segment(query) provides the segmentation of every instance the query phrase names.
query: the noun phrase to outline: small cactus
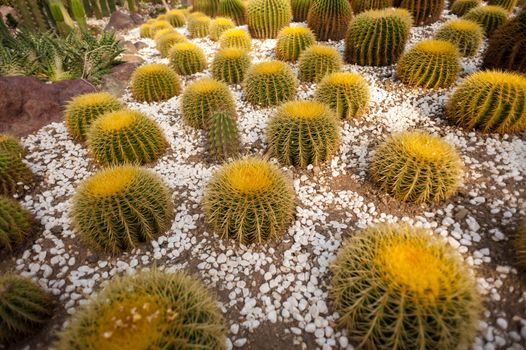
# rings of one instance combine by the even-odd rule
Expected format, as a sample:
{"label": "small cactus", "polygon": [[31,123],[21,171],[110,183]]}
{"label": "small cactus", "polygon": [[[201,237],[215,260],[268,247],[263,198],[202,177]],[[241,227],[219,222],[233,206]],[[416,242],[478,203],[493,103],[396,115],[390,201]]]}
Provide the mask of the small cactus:
{"label": "small cactus", "polygon": [[9,153],[16,155],[20,157],[23,157],[26,153],[24,148],[21,144],[15,137],[5,134],[0,134],[0,152],[4,152]]}
{"label": "small cactus", "polygon": [[219,15],[222,16],[231,18],[238,26],[246,24],[246,6],[244,2],[240,0],[219,0]]}
{"label": "small cactus", "polygon": [[209,33],[210,39],[214,41],[218,41],[221,34],[227,30],[235,28],[235,24],[234,23],[231,19],[223,17],[217,17],[210,22],[209,29]]}
{"label": "small cactus", "polygon": [[219,41],[221,49],[230,48],[240,48],[249,51],[252,46],[252,40],[249,34],[245,30],[236,28],[232,29],[226,31],[220,36]]}
{"label": "small cactus", "polygon": [[240,148],[240,139],[236,121],[232,114],[228,112],[218,112],[212,114],[208,121],[207,131],[208,151],[216,160],[224,160],[237,154]]}
{"label": "small cactus", "polygon": [[211,20],[209,17],[205,16],[199,16],[189,20],[187,28],[192,38],[199,38],[206,37],[209,33],[209,28]]}
{"label": "small cactus", "polygon": [[474,56],[481,44],[484,36],[482,28],[476,23],[471,21],[460,19],[455,20],[451,20],[447,22],[441,27],[437,31],[434,36],[434,39],[443,40],[450,42],[456,46],[462,56]]}
{"label": "small cactus", "polygon": [[155,36],[154,34],[153,40],[157,43],[161,37],[165,35],[166,34],[172,33],[176,32],[174,30],[170,28],[171,29],[166,28],[168,29],[163,29],[156,31]]}
{"label": "small cactus", "polygon": [[226,48],[217,52],[211,68],[213,78],[224,82],[228,84],[240,84],[243,80],[246,72],[251,64],[251,60],[246,51],[238,48]]}
{"label": "small cactus", "polygon": [[0,248],[12,249],[13,246],[24,241],[31,231],[32,225],[32,216],[30,212],[22,207],[18,202],[13,199],[8,197],[0,196]]}
{"label": "small cactus", "polygon": [[156,40],[156,45],[157,49],[162,57],[168,57],[171,48],[176,44],[187,42],[186,37],[178,32],[172,31],[172,32],[164,34]]}
{"label": "small cactus", "polygon": [[170,29],[168,30],[173,30],[173,28],[168,21],[160,21],[156,20],[150,25],[148,33],[150,38],[154,38],[156,33],[161,30]]}
{"label": "small cactus", "polygon": [[301,81],[310,82],[319,82],[326,75],[340,70],[343,66],[343,61],[337,50],[329,46],[321,45],[312,45],[303,51],[299,58],[299,77]]}
{"label": "small cactus", "polygon": [[181,85],[179,76],[168,66],[161,64],[148,64],[137,68],[132,75],[131,80],[131,90],[133,98],[140,102],[154,102],[167,100],[180,94],[181,90]]}
{"label": "small cactus", "polygon": [[171,10],[166,13],[166,19],[171,25],[171,26],[176,28],[179,27],[183,27],[186,23],[186,19],[182,10]]}
{"label": "small cactus", "polygon": [[392,0],[353,0],[351,3],[354,14],[358,14],[365,11],[372,10],[377,10],[387,8],[392,6]]}
{"label": "small cactus", "polygon": [[150,20],[140,26],[140,37],[143,38],[150,38],[152,37],[151,32],[152,27],[155,20]]}
{"label": "small cactus", "polygon": [[250,33],[254,38],[262,39],[275,38],[280,30],[289,24],[292,17],[292,12],[289,0],[250,0],[247,9],[247,21]]}
{"label": "small cactus", "polygon": [[431,24],[437,21],[441,16],[443,10],[445,6],[445,0],[402,0],[399,7],[407,9],[411,14],[413,19],[413,23],[418,26]]}
{"label": "small cactus", "polygon": [[461,18],[472,21],[477,23],[481,25],[484,30],[486,37],[490,37],[495,30],[506,22],[508,17],[508,12],[500,6],[481,6],[472,9]]}
{"label": "small cactus", "polygon": [[219,8],[219,1],[221,0],[194,0],[192,1],[193,7],[193,11],[195,11],[203,13],[208,16],[213,17],[217,15]]}
{"label": "small cactus", "polygon": [[16,193],[20,186],[19,184],[29,184],[33,178],[33,173],[23,162],[20,154],[15,154],[9,151],[0,151],[0,195],[11,195]]}
{"label": "small cactus", "polygon": [[204,70],[207,68],[208,64],[204,51],[198,46],[189,42],[183,42],[185,43],[174,44],[169,52],[170,66],[177,74],[184,75],[190,75]]}
{"label": "small cactus", "polygon": [[260,105],[264,107],[275,105],[291,99],[295,96],[298,84],[295,76],[291,69],[286,63],[279,61],[269,61],[252,65],[247,72],[243,84],[243,88],[246,98],[250,103]]}
{"label": "small cactus", "polygon": [[310,7],[312,3],[312,0],[291,0],[291,6],[293,17],[293,21],[296,22],[305,22],[307,19],[308,14]]}
{"label": "small cactus", "polygon": [[295,62],[299,57],[300,53],[308,47],[316,43],[316,39],[310,28],[300,27],[284,27],[278,35],[276,46],[276,56],[281,60]]}
{"label": "small cactus", "polygon": [[516,230],[512,241],[515,253],[516,260],[518,264],[521,268],[526,269],[526,220],[519,223]]}
{"label": "small cactus", "polygon": [[464,15],[472,9],[478,7],[482,4],[482,0],[456,0],[451,4],[450,11],[453,15],[454,14],[458,16],[462,16]]}
{"label": "small cactus", "polygon": [[309,12],[308,11],[307,21],[309,28],[311,28],[317,39],[321,41],[334,40],[340,40],[344,38],[348,29],[348,25],[352,18],[352,10],[348,0],[312,0]]}
{"label": "small cactus", "polygon": [[499,6],[505,9],[510,12],[512,12],[515,8],[517,5],[517,0],[488,0],[488,5]]}

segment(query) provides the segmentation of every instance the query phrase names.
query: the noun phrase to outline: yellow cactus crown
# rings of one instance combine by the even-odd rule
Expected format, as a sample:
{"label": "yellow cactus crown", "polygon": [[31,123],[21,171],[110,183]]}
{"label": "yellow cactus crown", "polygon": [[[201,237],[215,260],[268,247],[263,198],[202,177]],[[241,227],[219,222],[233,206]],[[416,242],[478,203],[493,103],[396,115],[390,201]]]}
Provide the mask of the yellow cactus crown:
{"label": "yellow cactus crown", "polygon": [[451,20],[445,23],[444,27],[448,27],[455,30],[462,31],[482,31],[482,29],[478,23],[469,20],[457,19],[455,20]]}
{"label": "yellow cactus crown", "polygon": [[155,64],[147,64],[140,67],[136,69],[135,73],[140,75],[141,74],[147,74],[145,75],[163,73],[171,71],[171,70],[167,65],[154,63]]}
{"label": "yellow cactus crown", "polygon": [[75,105],[90,106],[103,104],[110,103],[114,102],[116,98],[109,93],[105,92],[98,92],[96,93],[91,93],[79,95],[72,99],[69,105]]}
{"label": "yellow cactus crown", "polygon": [[233,21],[229,18],[223,17],[216,17],[213,21],[214,24],[216,25],[223,26],[234,25]]}
{"label": "yellow cactus crown", "polygon": [[172,50],[187,51],[191,51],[198,50],[199,48],[198,46],[190,42],[186,42],[182,43],[179,43],[172,46]]}
{"label": "yellow cactus crown", "polygon": [[285,69],[286,65],[285,63],[280,61],[275,60],[273,61],[263,62],[256,64],[252,67],[254,72],[258,74],[274,74],[282,71]]}
{"label": "yellow cactus crown", "polygon": [[507,72],[495,70],[491,70],[487,71],[480,71],[473,74],[466,78],[466,81],[471,82],[483,83],[493,85],[510,84],[515,85],[522,86],[523,89],[526,89],[526,77],[516,73],[511,72]]}
{"label": "yellow cactus crown", "polygon": [[199,80],[192,83],[189,88],[195,92],[198,93],[206,93],[214,91],[220,89],[224,88],[224,85],[220,82],[214,79],[210,78],[203,78]]}
{"label": "yellow cactus crown", "polygon": [[130,110],[124,109],[118,111],[107,113],[103,115],[95,121],[93,125],[105,131],[111,132],[120,130],[126,128],[135,123],[137,119],[141,116],[141,113]]}
{"label": "yellow cactus crown", "polygon": [[231,48],[226,48],[219,51],[218,52],[217,54],[223,57],[228,58],[239,58],[245,55],[246,55],[246,51],[242,49],[233,47]]}
{"label": "yellow cactus crown", "polygon": [[314,119],[326,115],[330,112],[325,104],[313,101],[292,101],[285,103],[279,107],[279,111],[284,115],[291,118],[304,119]]}
{"label": "yellow cactus crown", "polygon": [[282,30],[282,34],[292,34],[290,35],[299,34],[306,34],[311,32],[311,30],[309,28],[305,27],[286,27]]}
{"label": "yellow cactus crown", "polygon": [[134,179],[138,172],[138,168],[131,166],[120,166],[118,167],[106,168],[87,179],[85,183],[86,189],[90,194],[96,197],[108,197],[125,190]]}
{"label": "yellow cactus crown", "polygon": [[237,28],[232,28],[234,29],[230,29],[222,33],[222,36],[229,37],[244,37],[248,36],[248,34],[245,30]]}
{"label": "yellow cactus crown", "polygon": [[230,164],[225,169],[225,176],[230,185],[235,189],[244,194],[248,194],[267,189],[273,185],[271,168],[269,164],[262,160],[256,159],[244,159]]}
{"label": "yellow cactus crown", "polygon": [[433,162],[443,160],[449,160],[454,155],[456,155],[456,151],[453,146],[452,146],[437,136],[417,131],[412,132],[406,132],[393,136],[393,140],[399,143],[404,150],[415,159]]}
{"label": "yellow cactus crown", "polygon": [[436,55],[459,55],[457,47],[453,44],[447,41],[441,40],[425,40],[415,44],[414,49],[421,52]]}
{"label": "yellow cactus crown", "polygon": [[357,82],[365,82],[364,78],[360,75],[356,73],[346,72],[335,72],[325,77],[325,82],[330,83],[328,84],[343,86],[347,85],[351,85]]}
{"label": "yellow cactus crown", "polygon": [[311,45],[307,50],[318,55],[329,56],[339,56],[339,53],[333,48],[329,46],[325,45]]}

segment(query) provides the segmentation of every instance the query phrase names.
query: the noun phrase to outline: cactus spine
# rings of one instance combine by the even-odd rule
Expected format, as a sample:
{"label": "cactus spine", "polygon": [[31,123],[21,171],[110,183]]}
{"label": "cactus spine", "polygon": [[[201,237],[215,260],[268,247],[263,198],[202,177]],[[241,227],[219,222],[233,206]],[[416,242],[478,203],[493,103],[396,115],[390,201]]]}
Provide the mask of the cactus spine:
{"label": "cactus spine", "polygon": [[312,82],[319,82],[326,75],[340,70],[343,65],[343,61],[337,50],[329,46],[323,45],[311,45],[300,55],[299,62],[299,77],[301,81]]}
{"label": "cactus spine", "polygon": [[353,0],[351,3],[353,10],[355,14],[358,14],[365,11],[382,9],[390,7],[392,4],[392,0]]}
{"label": "cactus spine", "polygon": [[302,27],[284,27],[278,35],[276,46],[276,55],[281,60],[295,62],[299,57],[300,53],[304,51],[308,47],[315,44],[316,40],[314,35],[310,29]]}
{"label": "cactus spine", "polygon": [[198,46],[189,42],[185,42],[173,45],[169,52],[170,64],[171,68],[177,73],[181,75],[190,75],[205,70],[208,64],[206,57],[202,49]]}
{"label": "cactus spine", "polygon": [[262,39],[275,38],[280,30],[289,24],[292,17],[292,13],[290,3],[288,0],[250,0],[248,4],[247,13],[247,21],[251,35],[255,38]]}
{"label": "cactus spine", "polygon": [[294,22],[305,22],[307,19],[308,14],[310,7],[312,3],[312,0],[291,0],[291,6],[293,17]]}
{"label": "cactus spine", "polygon": [[457,0],[452,3],[450,10],[451,13],[456,15],[458,16],[462,16],[464,15],[472,9],[477,7],[481,5],[483,1],[479,0]]}
{"label": "cactus spine", "polygon": [[482,28],[477,23],[470,21],[460,19],[456,20],[451,20],[447,22],[435,33],[434,38],[440,40],[444,40],[452,43],[458,48],[461,55],[464,56],[471,56],[475,55],[482,42],[484,37]]}
{"label": "cactus spine", "polygon": [[240,139],[236,121],[232,113],[226,112],[218,112],[212,114],[208,122],[207,132],[208,150],[212,157],[218,160],[224,160],[237,154],[240,148]]}
{"label": "cactus spine", "polygon": [[204,16],[200,16],[192,18],[188,22],[188,31],[189,31],[192,38],[201,38],[207,36],[209,33],[209,26],[211,21],[210,17]]}
{"label": "cactus spine", "polygon": [[32,222],[32,216],[29,211],[23,208],[18,202],[11,198],[0,196],[0,248],[12,249],[14,245],[23,241],[27,237],[31,230]]}
{"label": "cactus spine", "polygon": [[419,26],[424,25],[430,24],[436,22],[440,17],[444,8],[445,4],[445,0],[401,0],[400,7],[408,10],[412,15],[414,24]]}
{"label": "cactus spine", "polygon": [[175,44],[183,43],[187,41],[185,36],[175,31],[161,35],[156,41],[156,47],[160,53],[161,57],[168,57],[170,51]]}
{"label": "cactus spine", "polygon": [[347,31],[349,22],[352,18],[352,10],[348,0],[312,0],[307,19],[308,26],[312,29],[317,39],[321,41],[334,40],[340,40],[344,38]]}
{"label": "cactus spine", "polygon": [[231,29],[224,32],[221,36],[219,40],[221,49],[230,48],[240,48],[249,51],[252,46],[252,41],[250,36],[244,29],[234,28],[236,29]]}
{"label": "cactus spine", "polygon": [[168,66],[161,64],[149,64],[137,68],[132,75],[131,80],[131,88],[132,96],[137,100],[141,102],[153,102],[166,100],[180,94],[181,90],[181,86],[179,76]]}
{"label": "cactus spine", "polygon": [[219,15],[222,16],[231,18],[238,26],[246,24],[246,7],[244,3],[240,0],[219,0]]}
{"label": "cactus spine", "polygon": [[243,89],[247,100],[251,103],[265,107],[278,104],[285,101],[292,99],[296,93],[298,82],[291,69],[286,63],[279,61],[269,61],[252,65],[247,72],[243,85]]}
{"label": "cactus spine", "polygon": [[238,84],[242,82],[251,62],[250,58],[244,49],[233,48],[229,48],[218,51],[212,64],[212,75],[215,79],[226,82],[228,84]]}
{"label": "cactus spine", "polygon": [[481,25],[484,30],[485,36],[490,37],[495,30],[500,26],[506,22],[508,17],[508,12],[500,6],[481,6],[472,9],[465,15],[462,18],[466,20],[470,20],[475,22]]}
{"label": "cactus spine", "polygon": [[231,19],[223,17],[217,17],[210,22],[209,29],[209,35],[211,40],[215,41],[219,40],[219,38],[224,31],[235,28],[235,24],[233,23]]}
{"label": "cactus spine", "polygon": [[15,154],[8,151],[0,151],[0,195],[11,195],[17,192],[19,188],[19,183],[26,184],[30,183],[33,179],[33,175],[30,169],[23,162],[20,154]]}
{"label": "cactus spine", "polygon": [[0,134],[0,152],[4,152],[16,155],[22,158],[25,154],[25,150],[24,148],[16,138],[11,136],[7,134]]}
{"label": "cactus spine", "polygon": [[517,0],[488,0],[488,5],[500,6],[510,12],[517,6]]}

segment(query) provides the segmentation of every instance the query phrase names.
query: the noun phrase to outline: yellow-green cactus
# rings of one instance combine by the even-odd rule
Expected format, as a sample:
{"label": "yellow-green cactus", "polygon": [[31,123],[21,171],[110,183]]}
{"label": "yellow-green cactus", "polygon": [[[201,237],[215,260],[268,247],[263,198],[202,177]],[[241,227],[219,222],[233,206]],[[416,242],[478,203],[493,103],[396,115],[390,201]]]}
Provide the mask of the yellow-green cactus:
{"label": "yellow-green cactus", "polygon": [[236,28],[235,27],[235,25],[233,21],[229,18],[222,17],[218,17],[210,21],[209,28],[209,33],[210,39],[214,41],[218,41],[221,35],[221,34],[230,29]]}
{"label": "yellow-green cactus", "polygon": [[308,47],[316,43],[316,39],[310,28],[300,27],[284,27],[278,35],[276,45],[276,56],[281,60],[294,62],[298,59],[300,54]]}
{"label": "yellow-green cactus", "polygon": [[476,54],[484,38],[483,29],[476,23],[471,21],[461,19],[451,20],[447,22],[435,32],[434,39],[443,40],[453,43],[458,48],[461,55],[464,56],[472,56]]}
{"label": "yellow-green cactus", "polygon": [[243,84],[243,88],[246,98],[250,103],[263,106],[264,107],[278,104],[291,99],[295,96],[298,83],[296,78],[290,67],[286,63],[279,61],[269,61],[252,65],[247,72]]}
{"label": "yellow-green cactus", "polygon": [[301,81],[310,82],[319,82],[326,75],[340,70],[343,66],[343,61],[341,56],[337,50],[329,46],[323,45],[311,45],[301,53],[299,60],[299,77]]}
{"label": "yellow-green cactus", "polygon": [[255,38],[262,39],[275,38],[280,30],[289,24],[292,17],[292,12],[290,2],[289,0],[250,0],[247,9],[247,21],[251,35]]}
{"label": "yellow-green cactus", "polygon": [[137,68],[132,75],[131,80],[131,90],[133,98],[140,102],[155,102],[169,99],[180,94],[181,90],[181,85],[179,76],[168,66],[161,64],[148,64]]}
{"label": "yellow-green cactus", "polygon": [[250,66],[251,60],[246,51],[238,48],[226,48],[217,52],[211,68],[213,78],[227,83],[228,84],[240,84],[243,80],[246,72]]}
{"label": "yellow-green cactus", "polygon": [[225,31],[220,37],[219,40],[220,46],[222,49],[229,48],[240,48],[249,51],[252,46],[252,40],[248,32],[242,29],[236,28]]}
{"label": "yellow-green cactus", "polygon": [[207,68],[208,64],[204,51],[198,46],[190,42],[186,42],[173,45],[169,52],[170,66],[177,74],[184,75],[190,75],[204,70]]}

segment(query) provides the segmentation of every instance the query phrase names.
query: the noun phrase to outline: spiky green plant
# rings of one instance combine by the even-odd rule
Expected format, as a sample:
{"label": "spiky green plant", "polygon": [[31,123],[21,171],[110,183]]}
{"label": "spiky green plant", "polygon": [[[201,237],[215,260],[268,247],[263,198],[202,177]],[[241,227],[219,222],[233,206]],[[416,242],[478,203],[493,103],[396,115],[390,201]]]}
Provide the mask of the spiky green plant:
{"label": "spiky green plant", "polygon": [[238,48],[226,48],[217,52],[211,68],[213,78],[227,83],[228,84],[238,84],[242,82],[246,72],[251,64],[251,60],[246,51]]}
{"label": "spiky green plant", "polygon": [[252,40],[248,32],[242,29],[236,28],[225,31],[220,37],[219,40],[220,46],[222,49],[229,48],[240,48],[249,51],[252,46]]}
{"label": "spiky green plant", "polygon": [[514,234],[513,240],[512,241],[515,253],[515,257],[518,264],[521,268],[526,268],[526,220],[522,220],[518,225]]}
{"label": "spiky green plant", "polygon": [[413,23],[418,26],[423,25],[427,25],[436,22],[440,17],[444,8],[445,4],[445,0],[401,0],[400,7],[408,10],[411,14],[413,19]]}
{"label": "spiky green plant", "polygon": [[238,154],[240,147],[240,139],[236,121],[232,113],[228,112],[218,112],[216,113],[212,113],[208,121],[207,130],[207,141],[209,154],[214,158],[218,160],[224,160],[237,154]]}
{"label": "spiky green plant", "polygon": [[275,239],[282,236],[293,217],[294,209],[294,191],[290,182],[276,166],[266,161],[255,158],[247,158],[234,161],[225,165],[214,174],[205,191],[203,202],[206,220],[213,228],[217,234],[245,244],[256,242],[260,243]]}
{"label": "spiky green plant", "polygon": [[184,75],[190,75],[204,70],[207,68],[208,64],[204,51],[198,46],[189,42],[183,42],[185,43],[174,44],[169,52],[170,66],[177,74]]}
{"label": "spiky green plant", "polygon": [[410,14],[404,9],[392,9],[372,10],[364,12],[355,17],[349,25],[349,30],[346,38],[345,55],[346,60],[350,63],[362,65],[384,66],[394,64],[398,59],[402,53],[409,36],[412,23]]}
{"label": "spiky green plant", "polygon": [[173,30],[175,29],[169,28],[165,28],[167,29],[163,29],[156,31],[155,36],[154,34],[153,40],[157,43],[160,38],[166,34],[173,33],[179,33]]}
{"label": "spiky green plant", "polygon": [[21,337],[28,336],[36,332],[43,327],[46,322],[50,319],[53,313],[53,300],[51,296],[38,285],[29,278],[15,275],[7,272],[0,277],[0,343],[5,346]]}
{"label": "spiky green plant", "polygon": [[59,335],[55,348],[59,350],[132,349],[210,349],[225,350],[226,327],[222,314],[215,299],[200,281],[187,275],[183,272],[167,273],[155,269],[141,272],[133,276],[127,276],[112,280],[102,292],[76,312],[68,325]]}
{"label": "spiky green plant", "polygon": [[383,350],[394,349],[444,349],[459,350],[470,346],[477,329],[482,306],[476,283],[468,268],[459,257],[457,252],[423,228],[413,228],[406,225],[383,224],[364,229],[345,241],[332,267],[333,277],[330,293],[335,307],[340,315],[339,324],[347,329],[351,338],[358,348]]}
{"label": "spiky green plant", "polygon": [[150,38],[154,38],[156,33],[161,30],[168,29],[173,29],[173,28],[168,21],[162,20],[157,20],[153,22],[149,28],[149,36]]}
{"label": "spiky green plant", "polygon": [[281,60],[295,62],[299,57],[300,53],[308,47],[316,43],[316,39],[310,28],[300,27],[285,27],[278,34],[276,45],[276,56]]}
{"label": "spiky green plant", "polygon": [[301,53],[299,60],[299,77],[301,81],[312,82],[319,82],[326,75],[340,70],[343,66],[343,61],[337,50],[329,46],[323,45],[311,45]]}
{"label": "spiky green plant", "polygon": [[140,26],[140,37],[143,38],[150,38],[152,37],[151,30],[152,27],[154,22],[155,22],[154,20],[150,20]]}
{"label": "spiky green plant", "polygon": [[447,116],[452,122],[467,129],[477,129],[487,133],[514,133],[526,130],[526,77],[511,72],[489,71],[480,71],[469,76],[460,83],[449,100],[446,109]]}
{"label": "spiky green plant", "polygon": [[292,12],[289,0],[250,0],[247,9],[247,21],[251,36],[255,38],[262,39],[275,38],[281,29],[289,24],[292,17]]}
{"label": "spiky green plant", "polygon": [[13,0],[12,5],[16,10],[18,15],[21,26],[29,30],[36,30],[44,32],[48,31],[50,28],[49,24],[46,18],[45,13],[42,9],[40,3],[34,0]]}
{"label": "spiky green plant", "polygon": [[217,15],[219,7],[219,0],[195,0],[192,2],[193,6],[193,11],[195,11],[203,13],[208,16],[213,17]]}
{"label": "spiky green plant", "polygon": [[0,152],[4,152],[13,154],[22,157],[25,155],[25,150],[24,148],[18,140],[14,137],[7,134],[0,134]]}
{"label": "spiky green plant", "polygon": [[230,29],[235,28],[235,25],[233,21],[229,18],[221,17],[217,17],[210,22],[209,29],[209,33],[210,39],[214,41],[218,41],[221,35],[221,34]]}
{"label": "spiky green plant", "polygon": [[31,230],[32,222],[32,216],[30,212],[22,207],[18,202],[13,199],[8,197],[0,196],[0,248],[12,249],[13,246],[25,240]]}
{"label": "spiky green plant", "polygon": [[339,118],[344,119],[351,119],[362,115],[367,111],[370,95],[369,86],[363,77],[359,74],[346,72],[337,72],[325,76],[319,84],[316,93],[316,100],[324,103],[334,110]]}
{"label": "spiky green plant", "polygon": [[507,21],[508,16],[508,12],[500,6],[481,6],[472,9],[468,12],[462,17],[463,19],[473,21],[481,25],[484,30],[485,36],[490,37],[493,32]]}
{"label": "spiky green plant", "polygon": [[226,84],[210,78],[205,77],[191,83],[185,90],[182,96],[182,117],[190,126],[203,129],[207,126],[208,121],[212,114],[219,111],[229,112],[236,116],[235,102],[231,92]]}
{"label": "spiky green plant", "polygon": [[73,198],[72,218],[74,228],[82,240],[96,248],[116,254],[133,248],[143,242],[147,242],[155,238],[169,228],[173,212],[171,196],[168,189],[157,175],[151,171],[146,169],[129,165],[105,168],[87,179],[81,184]]}
{"label": "spiky green plant", "polygon": [[0,195],[11,195],[17,192],[20,187],[20,184],[27,185],[32,181],[33,177],[32,171],[23,162],[20,154],[15,154],[9,151],[0,151]]}
{"label": "spiky green plant", "polygon": [[478,7],[482,4],[482,0],[456,0],[451,4],[450,11],[453,15],[454,14],[458,16],[462,16],[464,15],[472,9]]}
{"label": "spiky green plant", "polygon": [[181,85],[179,76],[169,66],[161,64],[148,64],[137,68],[132,75],[131,80],[131,90],[133,98],[140,102],[153,102],[166,100],[180,94],[181,90]]}
{"label": "spiky green plant", "polygon": [[517,0],[488,0],[488,5],[500,6],[510,12],[514,10],[517,5]]}
{"label": "spiky green plant", "polygon": [[471,21],[460,19],[455,20],[451,20],[442,25],[434,35],[434,39],[443,40],[450,42],[456,46],[462,56],[471,56],[475,55],[483,40],[484,36],[482,28],[476,23]]}
{"label": "spiky green plant", "polygon": [[291,0],[291,6],[293,18],[294,23],[295,22],[305,22],[307,19],[308,13],[312,3],[312,0]]}
{"label": "spiky green plant", "polygon": [[309,28],[311,28],[319,41],[335,40],[342,40],[347,32],[349,23],[352,18],[352,10],[348,0],[312,0],[309,12],[308,11],[307,21]]}
{"label": "spiky green plant", "polygon": [[279,61],[269,61],[255,64],[250,67],[245,77],[243,84],[243,88],[246,98],[250,103],[263,106],[264,107],[278,104],[291,99],[295,96],[298,83],[296,78],[290,67],[286,63]]}
{"label": "spiky green plant", "polygon": [[209,26],[211,21],[210,17],[204,16],[199,16],[189,20],[187,28],[192,38],[199,38],[206,37],[209,33]]}
{"label": "spiky green plant", "polygon": [[358,14],[365,11],[372,10],[377,10],[387,8],[392,6],[392,0],[354,0],[351,2],[352,8],[355,14]]}
{"label": "spiky green plant", "polygon": [[162,35],[156,40],[156,48],[160,53],[161,57],[168,57],[171,48],[176,44],[187,42],[187,40],[185,36],[175,31],[170,32]]}
{"label": "spiky green plant", "polygon": [[71,13],[78,25],[80,29],[80,30],[84,31],[88,30],[86,18],[86,14],[83,6],[81,0],[70,0],[70,9]]}
{"label": "spiky green plant", "polygon": [[246,24],[246,6],[244,2],[240,0],[219,0],[219,15],[222,16],[231,18],[238,26]]}
{"label": "spiky green plant", "polygon": [[166,13],[166,18],[169,23],[174,27],[183,27],[186,23],[186,18],[182,10],[171,10]]}

